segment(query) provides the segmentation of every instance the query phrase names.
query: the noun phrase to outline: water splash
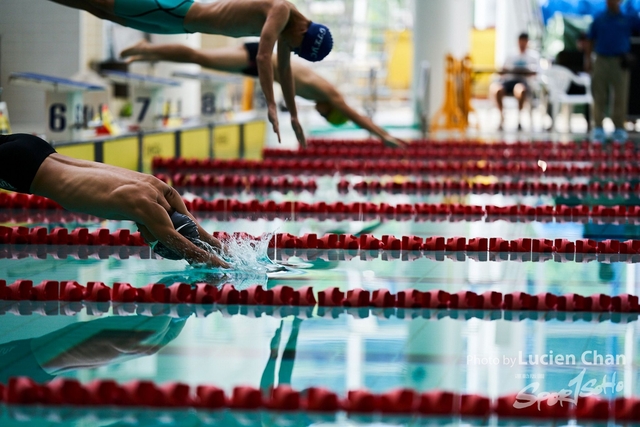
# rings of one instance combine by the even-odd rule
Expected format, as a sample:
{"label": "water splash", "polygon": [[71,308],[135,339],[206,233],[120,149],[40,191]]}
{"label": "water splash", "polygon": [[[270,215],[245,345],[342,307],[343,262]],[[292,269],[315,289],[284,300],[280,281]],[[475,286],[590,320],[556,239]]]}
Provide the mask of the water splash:
{"label": "water splash", "polygon": [[231,265],[234,270],[239,270],[244,272],[265,273],[273,271],[274,267],[278,267],[268,256],[268,247],[274,233],[266,233],[257,239],[250,236],[246,236],[236,235],[223,242],[227,250],[224,259]]}

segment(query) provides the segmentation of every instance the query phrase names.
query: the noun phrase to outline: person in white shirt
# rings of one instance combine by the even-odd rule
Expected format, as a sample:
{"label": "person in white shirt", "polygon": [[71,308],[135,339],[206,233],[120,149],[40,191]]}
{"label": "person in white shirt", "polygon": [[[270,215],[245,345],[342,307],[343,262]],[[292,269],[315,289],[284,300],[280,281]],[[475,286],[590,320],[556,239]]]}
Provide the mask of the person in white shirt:
{"label": "person in white shirt", "polygon": [[[500,80],[491,85],[491,92],[495,99],[500,112],[500,121],[499,130],[503,129],[504,116],[503,109],[503,100],[505,96],[513,96],[518,100],[519,112],[523,109],[525,103],[530,93],[530,89],[529,78],[537,73],[539,60],[527,50],[528,47],[529,37],[527,33],[520,33],[518,40],[519,53],[511,56],[506,59],[503,69],[499,72],[501,76]],[[518,117],[518,130],[521,130],[520,120]]]}

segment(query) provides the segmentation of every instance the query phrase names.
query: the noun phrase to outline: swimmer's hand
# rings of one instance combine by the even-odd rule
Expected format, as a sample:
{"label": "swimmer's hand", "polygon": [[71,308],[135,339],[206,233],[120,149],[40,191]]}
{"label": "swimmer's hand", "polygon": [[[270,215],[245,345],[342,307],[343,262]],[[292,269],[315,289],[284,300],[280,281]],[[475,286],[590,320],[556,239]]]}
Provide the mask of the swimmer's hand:
{"label": "swimmer's hand", "polygon": [[206,263],[208,267],[221,268],[230,269],[231,265],[222,259],[222,258],[215,254],[210,254],[210,261]]}
{"label": "swimmer's hand", "polygon": [[408,144],[408,143],[400,139],[394,137],[390,135],[386,135],[382,140],[383,140],[383,145],[387,147],[397,148],[401,148],[403,149],[407,148]]}
{"label": "swimmer's hand", "polygon": [[231,268],[231,265],[225,261],[219,256],[213,253],[205,252],[204,258],[199,256],[196,258],[186,259],[189,264],[194,265],[198,265],[205,266],[211,268],[223,268],[227,269]]}
{"label": "swimmer's hand", "polygon": [[268,108],[268,119],[269,121],[272,125],[274,133],[276,133],[278,138],[278,142],[281,143],[281,138],[279,130],[279,126],[277,114],[277,109],[275,103],[274,105],[270,105]]}
{"label": "swimmer's hand", "polygon": [[304,148],[307,146],[305,137],[304,132],[301,126],[297,117],[292,117],[291,120],[291,124],[294,131],[297,139],[301,147]]}

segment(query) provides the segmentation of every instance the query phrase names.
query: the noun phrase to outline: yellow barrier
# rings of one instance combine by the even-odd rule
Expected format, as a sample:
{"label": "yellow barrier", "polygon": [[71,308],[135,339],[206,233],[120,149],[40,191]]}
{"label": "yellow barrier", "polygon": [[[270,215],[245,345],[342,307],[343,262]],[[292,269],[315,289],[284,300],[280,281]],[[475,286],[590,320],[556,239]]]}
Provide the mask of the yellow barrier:
{"label": "yellow barrier", "polygon": [[227,160],[240,158],[240,126],[236,125],[227,125],[223,126],[214,127],[213,134],[213,148],[214,158]]}
{"label": "yellow barrier", "polygon": [[133,170],[137,170],[139,166],[140,153],[138,139],[137,137],[129,137],[110,141],[105,141],[103,144],[103,161],[104,163]]}
{"label": "yellow barrier", "polygon": [[181,132],[180,139],[180,155],[182,158],[197,159],[208,159],[210,156],[210,132],[208,128],[185,131]]}
{"label": "yellow barrier", "polygon": [[93,143],[85,143],[87,144],[69,145],[56,147],[56,151],[61,154],[78,159],[91,161],[95,161],[95,149]]}
{"label": "yellow barrier", "polygon": [[146,173],[151,173],[151,162],[154,157],[172,158],[176,156],[175,149],[175,133],[164,133],[160,134],[143,135],[142,166],[142,171]]}
{"label": "yellow barrier", "polygon": [[471,59],[468,55],[462,60],[457,60],[451,55],[447,55],[446,60],[445,91],[445,98],[442,107],[437,111],[432,120],[431,131],[447,130],[464,131],[469,127],[469,113],[475,111],[471,105],[471,84],[473,68]]}

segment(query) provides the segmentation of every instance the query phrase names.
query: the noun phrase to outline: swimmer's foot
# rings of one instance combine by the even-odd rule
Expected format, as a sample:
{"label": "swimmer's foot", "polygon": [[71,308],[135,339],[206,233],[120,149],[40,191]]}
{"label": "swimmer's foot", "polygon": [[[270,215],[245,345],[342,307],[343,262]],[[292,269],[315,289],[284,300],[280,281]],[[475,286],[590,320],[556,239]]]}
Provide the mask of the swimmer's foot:
{"label": "swimmer's foot", "polygon": [[153,54],[148,52],[150,45],[146,40],[143,39],[135,44],[123,50],[119,55],[123,58],[127,58],[127,62],[131,62],[145,60],[151,61],[156,59]]}

